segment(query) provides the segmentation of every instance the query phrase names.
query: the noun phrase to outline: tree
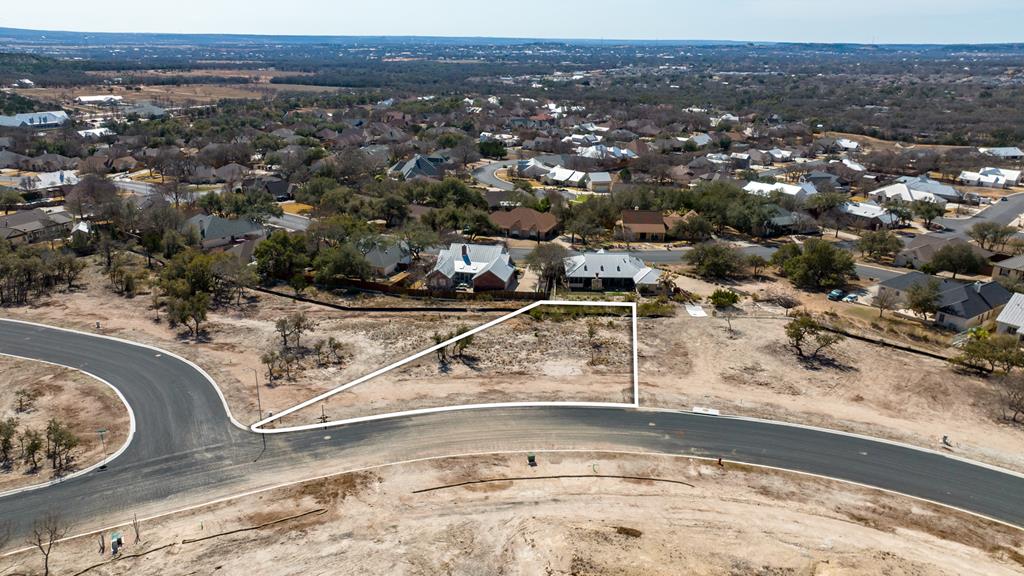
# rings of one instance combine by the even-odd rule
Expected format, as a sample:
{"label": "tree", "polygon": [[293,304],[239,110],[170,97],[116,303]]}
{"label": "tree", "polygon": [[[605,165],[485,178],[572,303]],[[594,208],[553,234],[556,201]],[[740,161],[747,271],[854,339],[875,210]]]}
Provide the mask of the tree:
{"label": "tree", "polygon": [[809,357],[814,360],[824,351],[842,341],[842,336],[829,331],[808,314],[798,314],[786,325],[785,330],[791,346],[801,358],[807,358],[805,347],[810,346],[815,347]]}
{"label": "tree", "polygon": [[21,435],[19,439],[19,443],[21,447],[22,457],[24,462],[30,464],[32,472],[39,469],[39,457],[42,452],[44,447],[44,443],[42,434],[35,430],[25,430]]}
{"label": "tree", "polygon": [[744,264],[742,254],[736,249],[724,243],[709,242],[695,246],[687,255],[687,261],[694,266],[696,273],[705,278],[729,278],[737,276],[742,272]]}
{"label": "tree", "polygon": [[313,262],[313,267],[316,271],[316,281],[322,284],[329,284],[332,280],[345,277],[363,279],[369,278],[371,274],[371,267],[363,253],[350,243],[345,243],[338,246],[332,246],[321,250]]}
{"label": "tree", "polygon": [[851,255],[846,251],[820,239],[810,239],[805,242],[800,255],[787,260],[784,265],[785,274],[795,286],[808,289],[818,289],[844,286],[849,278],[855,275],[855,264]]}
{"label": "tree", "polygon": [[1016,368],[1024,366],[1024,352],[1021,352],[1019,340],[1014,336],[1002,334],[992,335],[985,329],[975,329],[970,332],[969,338],[960,346],[960,353],[949,361],[953,364],[966,367],[981,372],[994,372],[998,370],[1007,376]]}
{"label": "tree", "polygon": [[507,151],[505,146],[503,143],[495,141],[487,141],[479,143],[479,150],[480,154],[487,158],[496,159],[504,159],[507,155]]}
{"label": "tree", "polygon": [[274,280],[288,281],[297,273],[302,271],[309,262],[304,237],[300,234],[291,234],[279,229],[263,242],[256,246],[254,253],[257,265],[257,270],[261,278],[266,282]]}
{"label": "tree", "polygon": [[75,185],[67,196],[65,202],[70,212],[81,218],[88,214],[100,219],[111,217],[120,206],[120,198],[113,183],[105,178],[89,174]]}
{"label": "tree", "polygon": [[935,253],[932,259],[927,266],[936,271],[947,271],[952,273],[954,280],[958,274],[977,274],[987,263],[986,259],[975,253],[971,245],[965,242],[951,242],[946,244]]}
{"label": "tree", "polygon": [[1008,419],[1015,423],[1019,421],[1020,416],[1024,413],[1024,376],[1019,373],[1014,375],[1007,374],[1001,379],[1000,392],[1003,400],[1004,412],[1009,411]]}
{"label": "tree", "polygon": [[911,210],[913,214],[922,220],[928,228],[930,227],[933,221],[945,213],[944,207],[936,203],[923,200],[918,200],[911,203]]}
{"label": "tree", "polygon": [[892,257],[903,247],[903,243],[897,235],[888,230],[880,230],[876,231],[865,231],[857,242],[857,247],[861,254],[869,257],[874,260],[880,260],[887,257]]}
{"label": "tree", "polygon": [[993,222],[979,222],[973,226],[968,232],[968,236],[977,242],[982,249],[989,250],[1005,243],[1016,233],[1016,229],[1012,227],[1003,225]]}
{"label": "tree", "polygon": [[874,298],[871,305],[879,309],[879,318],[882,318],[885,311],[888,310],[895,310],[899,303],[899,294],[891,290],[881,290]]}
{"label": "tree", "polygon": [[56,511],[48,511],[35,521],[32,530],[32,536],[27,543],[39,550],[43,559],[43,576],[49,576],[49,564],[54,545],[65,537],[70,528]]}
{"label": "tree", "polygon": [[564,263],[569,254],[566,248],[557,244],[539,244],[527,255],[526,262],[527,266],[539,275],[538,290],[545,293],[549,293],[565,280],[566,273]]}
{"label": "tree", "polygon": [[785,266],[788,261],[794,258],[800,257],[803,253],[801,246],[794,243],[790,243],[782,246],[773,253],[770,259],[770,263],[778,269],[780,273],[785,273]]}
{"label": "tree", "polygon": [[433,230],[419,221],[415,220],[406,224],[399,232],[399,236],[401,240],[407,248],[413,260],[419,260],[422,252],[440,244],[440,236]]}
{"label": "tree", "polygon": [[672,237],[691,242],[700,242],[708,240],[713,235],[713,226],[709,220],[700,215],[692,215],[676,222],[669,233]]}
{"label": "tree", "polygon": [[850,198],[847,195],[833,191],[824,191],[820,193],[812,195],[806,201],[805,207],[823,221],[829,221],[833,223],[835,227],[835,235],[838,239],[841,226],[840,219],[836,214],[836,210]]}
{"label": "tree", "polygon": [[24,202],[24,198],[15,190],[11,189],[0,189],[0,212],[9,212],[15,209],[16,207]]}
{"label": "tree", "polygon": [[710,303],[716,308],[721,309],[733,306],[739,302],[739,295],[730,290],[722,289],[716,289],[709,298]]}
{"label": "tree", "polygon": [[923,318],[927,318],[930,315],[936,314],[939,308],[940,296],[940,282],[934,278],[929,278],[924,282],[919,282],[910,286],[906,293],[906,303],[908,308]]}
{"label": "tree", "polygon": [[275,329],[281,335],[284,349],[289,349],[289,338],[294,337],[294,348],[301,348],[301,336],[305,333],[313,331],[317,324],[303,312],[297,312],[285,317],[278,319],[275,323]]}
{"label": "tree", "polygon": [[55,472],[59,473],[69,468],[74,458],[74,451],[80,443],[80,439],[75,435],[67,425],[55,418],[50,418],[45,431],[46,447],[46,454]]}
{"label": "tree", "polygon": [[200,325],[206,320],[211,298],[209,293],[202,292],[185,296],[170,296],[167,301],[167,312],[171,325],[183,324],[189,329],[189,333],[198,339],[200,335]]}
{"label": "tree", "polygon": [[5,419],[0,420],[0,468],[10,465],[13,459],[14,440],[17,433],[18,421],[16,418],[10,417]]}
{"label": "tree", "polygon": [[769,261],[763,257],[757,254],[751,254],[745,257],[745,265],[750,268],[751,272],[755,277],[760,276],[760,272],[769,265]]}

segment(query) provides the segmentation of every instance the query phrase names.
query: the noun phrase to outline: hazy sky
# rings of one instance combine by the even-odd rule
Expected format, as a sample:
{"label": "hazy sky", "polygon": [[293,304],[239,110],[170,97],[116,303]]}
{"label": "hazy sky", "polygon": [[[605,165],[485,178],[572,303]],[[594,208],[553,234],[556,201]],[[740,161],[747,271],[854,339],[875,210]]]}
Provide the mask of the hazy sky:
{"label": "hazy sky", "polygon": [[174,0],[170,2],[109,5],[79,0],[6,1],[0,17],[0,26],[55,30],[142,32],[289,34],[314,35],[388,35],[640,39],[704,39],[888,43],[1024,42],[1024,0],[519,0],[491,2],[484,0],[436,0],[432,2],[405,0]]}

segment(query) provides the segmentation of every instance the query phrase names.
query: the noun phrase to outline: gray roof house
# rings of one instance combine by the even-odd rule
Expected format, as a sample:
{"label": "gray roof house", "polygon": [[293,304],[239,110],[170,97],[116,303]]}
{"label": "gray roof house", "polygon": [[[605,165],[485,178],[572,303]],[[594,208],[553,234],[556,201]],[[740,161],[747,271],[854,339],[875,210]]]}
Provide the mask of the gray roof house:
{"label": "gray roof house", "polygon": [[411,253],[404,241],[383,246],[376,246],[365,255],[365,258],[375,275],[383,277],[391,276],[398,270],[409,266],[412,262]]}
{"label": "gray roof house", "polygon": [[440,179],[444,172],[440,158],[433,158],[417,154],[407,161],[397,163],[389,169],[389,175],[394,178],[401,177],[407,180],[422,178]]}
{"label": "gray roof house", "polygon": [[60,126],[69,121],[67,113],[63,111],[49,111],[45,112],[37,112],[17,114],[10,116],[0,116],[0,127],[19,127],[50,128]]}
{"label": "gray roof house", "polygon": [[475,291],[498,290],[513,290],[517,282],[517,273],[506,245],[489,245],[453,243],[446,249],[440,251],[434,268],[426,277],[427,285],[433,289],[450,290],[462,285],[470,286]]}
{"label": "gray roof house", "polygon": [[579,291],[613,291],[652,290],[657,284],[662,272],[648,267],[639,257],[618,253],[608,253],[602,250],[567,257],[564,262],[569,289]]}
{"label": "gray roof house", "polygon": [[262,224],[246,218],[229,219],[214,215],[199,214],[188,219],[183,226],[186,231],[191,228],[195,228],[199,234],[203,249],[211,249],[231,244],[237,241],[264,238],[267,232]]}
{"label": "gray roof house", "polygon": [[897,179],[897,183],[905,184],[911,191],[926,192],[950,202],[960,202],[964,196],[952,186],[940,182],[932,179],[924,175],[920,176],[904,176]]}
{"label": "gray roof house", "polygon": [[997,333],[1014,335],[1020,338],[1021,329],[1024,328],[1024,294],[1014,293],[996,320],[997,328]]}
{"label": "gray roof house", "polygon": [[1011,299],[1012,294],[996,281],[967,283],[914,271],[879,283],[879,294],[885,291],[895,292],[898,299],[903,300],[911,286],[926,282],[933,277],[939,284],[939,309],[935,317],[935,323],[950,329],[962,331],[979,325],[997,315]]}
{"label": "gray roof house", "polygon": [[30,243],[64,237],[71,232],[73,221],[72,215],[62,211],[48,212],[40,209],[16,212],[5,215],[0,215],[0,238],[5,239],[13,244],[24,243]]}

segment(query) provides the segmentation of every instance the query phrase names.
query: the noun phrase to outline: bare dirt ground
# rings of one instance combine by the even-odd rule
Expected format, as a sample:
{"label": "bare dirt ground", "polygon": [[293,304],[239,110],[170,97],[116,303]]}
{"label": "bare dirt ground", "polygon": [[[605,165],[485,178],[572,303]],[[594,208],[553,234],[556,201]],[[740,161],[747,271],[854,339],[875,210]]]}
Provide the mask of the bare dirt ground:
{"label": "bare dirt ground", "polygon": [[58,102],[71,102],[75,97],[102,94],[109,94],[121,96],[128,102],[152,101],[174,105],[207,104],[216,102],[222,99],[259,99],[287,92],[331,92],[339,89],[330,87],[294,84],[281,84],[241,83],[239,84],[194,84],[172,85],[145,85],[139,90],[129,90],[123,87],[111,87],[102,85],[67,88],[40,88],[14,89],[21,95],[43,101]]}
{"label": "bare dirt ground", "polygon": [[[1019,574],[1024,565],[1021,531],[914,500],[824,480],[733,465],[671,457],[596,453],[539,453],[539,467],[528,468],[524,455],[493,455],[404,464],[316,480],[141,523],[139,544],[130,525],[119,528],[128,546],[116,561],[98,551],[98,535],[88,535],[57,545],[50,562],[55,573],[101,575],[138,574],[204,574],[247,575],[257,572],[277,575],[358,574],[656,575],[661,574],[824,575],[887,574],[898,575]],[[37,551],[27,551],[0,559],[14,574],[32,570],[40,564]]]}
{"label": "bare dirt ground", "polygon": [[[114,391],[101,382],[78,371],[0,355],[0,419],[17,418],[19,433],[32,429],[44,435],[48,420],[54,418],[68,425],[81,440],[72,470],[87,468],[105,457],[104,442],[107,452],[114,452],[125,443],[129,430],[129,418],[126,408]],[[19,458],[8,468],[0,467],[0,492],[45,482],[53,478],[53,471],[43,455],[40,469],[34,470]],[[18,391],[26,391],[32,399],[25,403],[19,412]],[[20,455],[19,442],[15,439],[15,456]],[[102,429],[107,430],[101,442],[97,431]]]}
{"label": "bare dirt ground", "polygon": [[[674,318],[639,319],[640,405],[690,410],[694,405],[716,407],[724,413],[762,417],[858,432],[940,450],[942,436],[949,435],[955,453],[1024,472],[1024,428],[1003,421],[995,381],[953,371],[946,362],[849,339],[837,346],[830,363],[803,364],[786,345],[783,317],[759,312],[762,317],[733,320],[732,334],[722,318],[692,318],[681,309]],[[432,335],[484,323],[498,314],[390,313],[345,312],[295,302],[287,298],[262,295],[239,308],[231,307],[210,313],[205,341],[197,342],[157,321],[148,295],[128,300],[112,295],[97,267],[90,267],[83,278],[86,288],[71,294],[58,293],[32,307],[3,309],[4,315],[92,331],[99,320],[103,333],[160,346],[192,359],[207,370],[222,388],[235,415],[243,422],[257,421],[255,378],[259,378],[263,409],[275,413],[432,345]],[[467,351],[469,362],[452,360],[447,373],[426,359],[383,380],[371,382],[335,397],[322,411],[331,420],[355,414],[355,404],[364,404],[370,413],[470,402],[566,399],[623,402],[629,382],[624,330],[600,327],[598,339],[606,339],[605,363],[591,364],[586,320],[536,322],[523,318],[501,330],[483,334]],[[301,309],[319,324],[314,333],[303,336],[303,348],[333,336],[342,343],[343,363],[316,367],[313,355],[305,356],[303,371],[268,385],[261,354],[281,345],[273,321]],[[341,301],[353,305],[427,305],[421,301],[363,297]],[[285,420],[284,426],[319,420],[320,406],[313,406]],[[877,316],[877,312],[859,305],[860,312]],[[707,297],[709,285],[698,291]]]}

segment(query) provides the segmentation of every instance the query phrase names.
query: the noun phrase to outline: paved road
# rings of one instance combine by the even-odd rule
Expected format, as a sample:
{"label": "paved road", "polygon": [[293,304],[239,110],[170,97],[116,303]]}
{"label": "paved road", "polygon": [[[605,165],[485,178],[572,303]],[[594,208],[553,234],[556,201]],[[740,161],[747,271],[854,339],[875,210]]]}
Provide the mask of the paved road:
{"label": "paved road", "polygon": [[1024,526],[1024,478],[934,454],[871,440],[777,424],[685,414],[613,409],[547,408],[455,412],[349,425],[328,430],[271,435],[264,452],[260,437],[230,424],[220,399],[208,381],[188,364],[152,349],[93,336],[0,320],[0,352],[49,361],[86,370],[117,386],[135,410],[138,431],[129,448],[104,471],[97,471],[47,488],[0,498],[0,518],[11,519],[22,534],[40,512],[57,508],[80,530],[186,505],[197,504],[242,490],[278,484],[286,472],[311,476],[407,459],[463,453],[505,450],[584,449],[622,449],[714,457],[803,471],[880,487],[930,499]]}
{"label": "paved road", "polygon": [[[511,191],[515,189],[515,185],[497,177],[496,172],[500,170],[516,164],[519,160],[504,160],[483,165],[472,171],[472,176],[480,183],[488,187],[507,191]],[[552,165],[563,163],[564,159],[558,155],[542,155],[537,157],[538,160],[547,164]]]}
{"label": "paved road", "polygon": [[1024,211],[1024,193],[1006,196],[1006,201],[995,202],[979,214],[970,218],[962,219],[939,218],[935,222],[951,230],[942,234],[952,239],[956,237],[965,237],[972,226],[980,222],[993,222],[1003,225],[1009,225],[1018,218]]}

